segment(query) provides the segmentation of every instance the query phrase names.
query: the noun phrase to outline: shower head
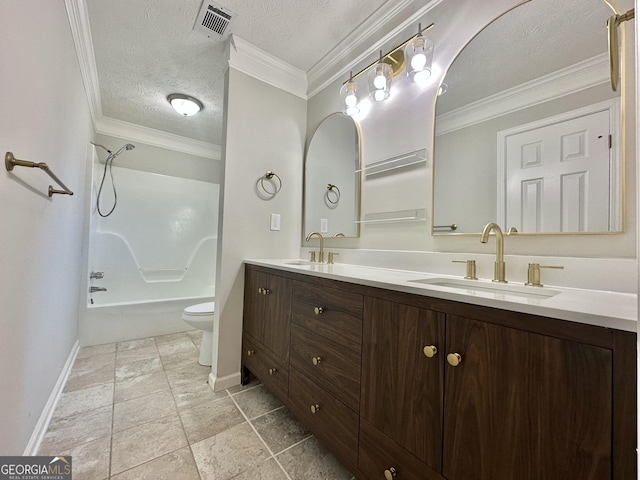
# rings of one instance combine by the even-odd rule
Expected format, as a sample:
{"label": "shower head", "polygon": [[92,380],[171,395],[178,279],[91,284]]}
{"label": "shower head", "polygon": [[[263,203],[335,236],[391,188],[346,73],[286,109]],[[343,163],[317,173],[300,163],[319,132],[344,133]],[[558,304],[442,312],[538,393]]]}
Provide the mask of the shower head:
{"label": "shower head", "polygon": [[124,146],[126,150],[131,150],[135,148],[135,145],[131,144],[127,144]]}
{"label": "shower head", "polygon": [[109,154],[113,157],[114,160],[123,150],[127,150],[128,151],[134,149],[135,147],[134,145],[129,143],[122,146],[117,152]]}

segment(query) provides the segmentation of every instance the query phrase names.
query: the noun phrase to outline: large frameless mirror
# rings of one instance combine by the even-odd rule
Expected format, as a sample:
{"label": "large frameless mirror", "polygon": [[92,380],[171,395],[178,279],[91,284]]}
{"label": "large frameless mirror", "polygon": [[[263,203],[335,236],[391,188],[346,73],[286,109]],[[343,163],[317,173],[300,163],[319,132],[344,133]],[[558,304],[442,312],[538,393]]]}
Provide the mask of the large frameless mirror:
{"label": "large frameless mirror", "polygon": [[480,233],[485,224],[496,221],[505,231],[514,226],[520,233],[600,233],[622,231],[623,176],[620,93],[611,90],[608,60],[607,19],[613,11],[603,0],[532,0],[517,7],[497,19],[470,41],[450,67],[444,80],[444,92],[437,99],[435,123],[433,206],[433,233]]}
{"label": "large frameless mirror", "polygon": [[360,193],[360,134],[358,126],[351,117],[338,113],[334,113],[323,120],[312,136],[307,150],[305,164],[303,237],[316,230],[324,236],[345,237],[359,237]]}

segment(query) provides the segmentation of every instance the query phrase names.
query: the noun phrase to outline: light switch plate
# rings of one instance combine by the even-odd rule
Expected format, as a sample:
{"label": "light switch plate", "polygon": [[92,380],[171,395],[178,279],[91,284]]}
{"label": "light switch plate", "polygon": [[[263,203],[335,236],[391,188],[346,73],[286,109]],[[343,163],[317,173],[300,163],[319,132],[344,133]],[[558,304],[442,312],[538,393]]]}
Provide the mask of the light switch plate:
{"label": "light switch plate", "polygon": [[281,222],[280,214],[272,213],[270,219],[270,227],[271,231],[279,231],[280,229],[280,220]]}

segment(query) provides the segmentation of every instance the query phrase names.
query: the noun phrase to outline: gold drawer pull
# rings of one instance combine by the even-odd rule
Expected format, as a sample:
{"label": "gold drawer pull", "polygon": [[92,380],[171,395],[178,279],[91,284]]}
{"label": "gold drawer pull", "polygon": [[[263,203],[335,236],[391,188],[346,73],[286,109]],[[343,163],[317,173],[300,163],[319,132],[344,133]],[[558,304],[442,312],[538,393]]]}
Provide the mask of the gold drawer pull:
{"label": "gold drawer pull", "polygon": [[323,313],[324,311],[323,307],[319,306],[316,306],[314,309],[314,311],[315,315],[319,315]]}
{"label": "gold drawer pull", "polygon": [[456,353],[451,353],[447,355],[447,361],[451,366],[455,367],[459,366],[462,361],[462,358],[460,354]]}
{"label": "gold drawer pull", "polygon": [[268,295],[272,292],[269,289],[263,288],[263,295]]}
{"label": "gold drawer pull", "polygon": [[437,353],[437,347],[432,345],[431,345],[423,347],[423,351],[424,355],[429,358],[433,358]]}
{"label": "gold drawer pull", "polygon": [[390,467],[390,468],[384,471],[384,475],[386,480],[392,480],[397,476],[397,472],[395,468],[394,467]]}
{"label": "gold drawer pull", "polygon": [[268,370],[269,374],[270,375],[274,375],[277,371],[277,369],[275,368],[271,368]]}
{"label": "gold drawer pull", "polygon": [[247,356],[251,356],[255,354],[255,351],[253,350],[247,350]]}
{"label": "gold drawer pull", "polygon": [[317,404],[313,405],[311,405],[310,409],[312,414],[315,414],[320,411],[320,406]]}
{"label": "gold drawer pull", "polygon": [[260,287],[258,289],[258,293],[261,294],[263,294],[264,288]]}
{"label": "gold drawer pull", "polygon": [[316,366],[321,363],[321,357],[317,356],[318,357],[313,357],[312,360],[313,365],[317,365]]}

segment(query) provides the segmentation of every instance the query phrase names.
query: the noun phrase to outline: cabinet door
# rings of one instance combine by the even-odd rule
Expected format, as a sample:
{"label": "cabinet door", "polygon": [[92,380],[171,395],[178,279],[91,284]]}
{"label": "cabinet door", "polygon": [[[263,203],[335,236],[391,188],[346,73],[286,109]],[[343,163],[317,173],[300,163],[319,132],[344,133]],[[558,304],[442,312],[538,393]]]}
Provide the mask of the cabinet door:
{"label": "cabinet door", "polygon": [[281,361],[288,364],[289,352],[289,334],[290,328],[289,324],[291,308],[292,286],[291,280],[278,276],[247,269],[245,279],[243,331],[264,345]]}
{"label": "cabinet door", "polygon": [[[443,378],[442,348],[444,343],[444,316],[439,313],[373,298],[366,297],[364,311],[363,354],[361,401],[361,417],[436,471],[441,471],[441,441]],[[439,351],[430,358],[424,354],[424,346],[434,346]]]}
{"label": "cabinet door", "polygon": [[245,272],[244,306],[243,319],[243,331],[255,339],[261,341],[262,337],[264,304],[264,296],[261,292],[266,285],[266,274],[252,270],[247,268]]}
{"label": "cabinet door", "polygon": [[446,364],[443,474],[448,480],[578,480],[602,480],[611,478],[612,419],[612,352],[606,349],[454,316],[447,316],[447,353],[459,353],[461,361],[457,367]]}
{"label": "cabinet door", "polygon": [[266,282],[266,290],[264,308],[264,317],[263,328],[260,339],[267,348],[279,359],[288,364],[289,355],[290,324],[292,289],[292,284],[291,280],[275,275],[267,275]]}

